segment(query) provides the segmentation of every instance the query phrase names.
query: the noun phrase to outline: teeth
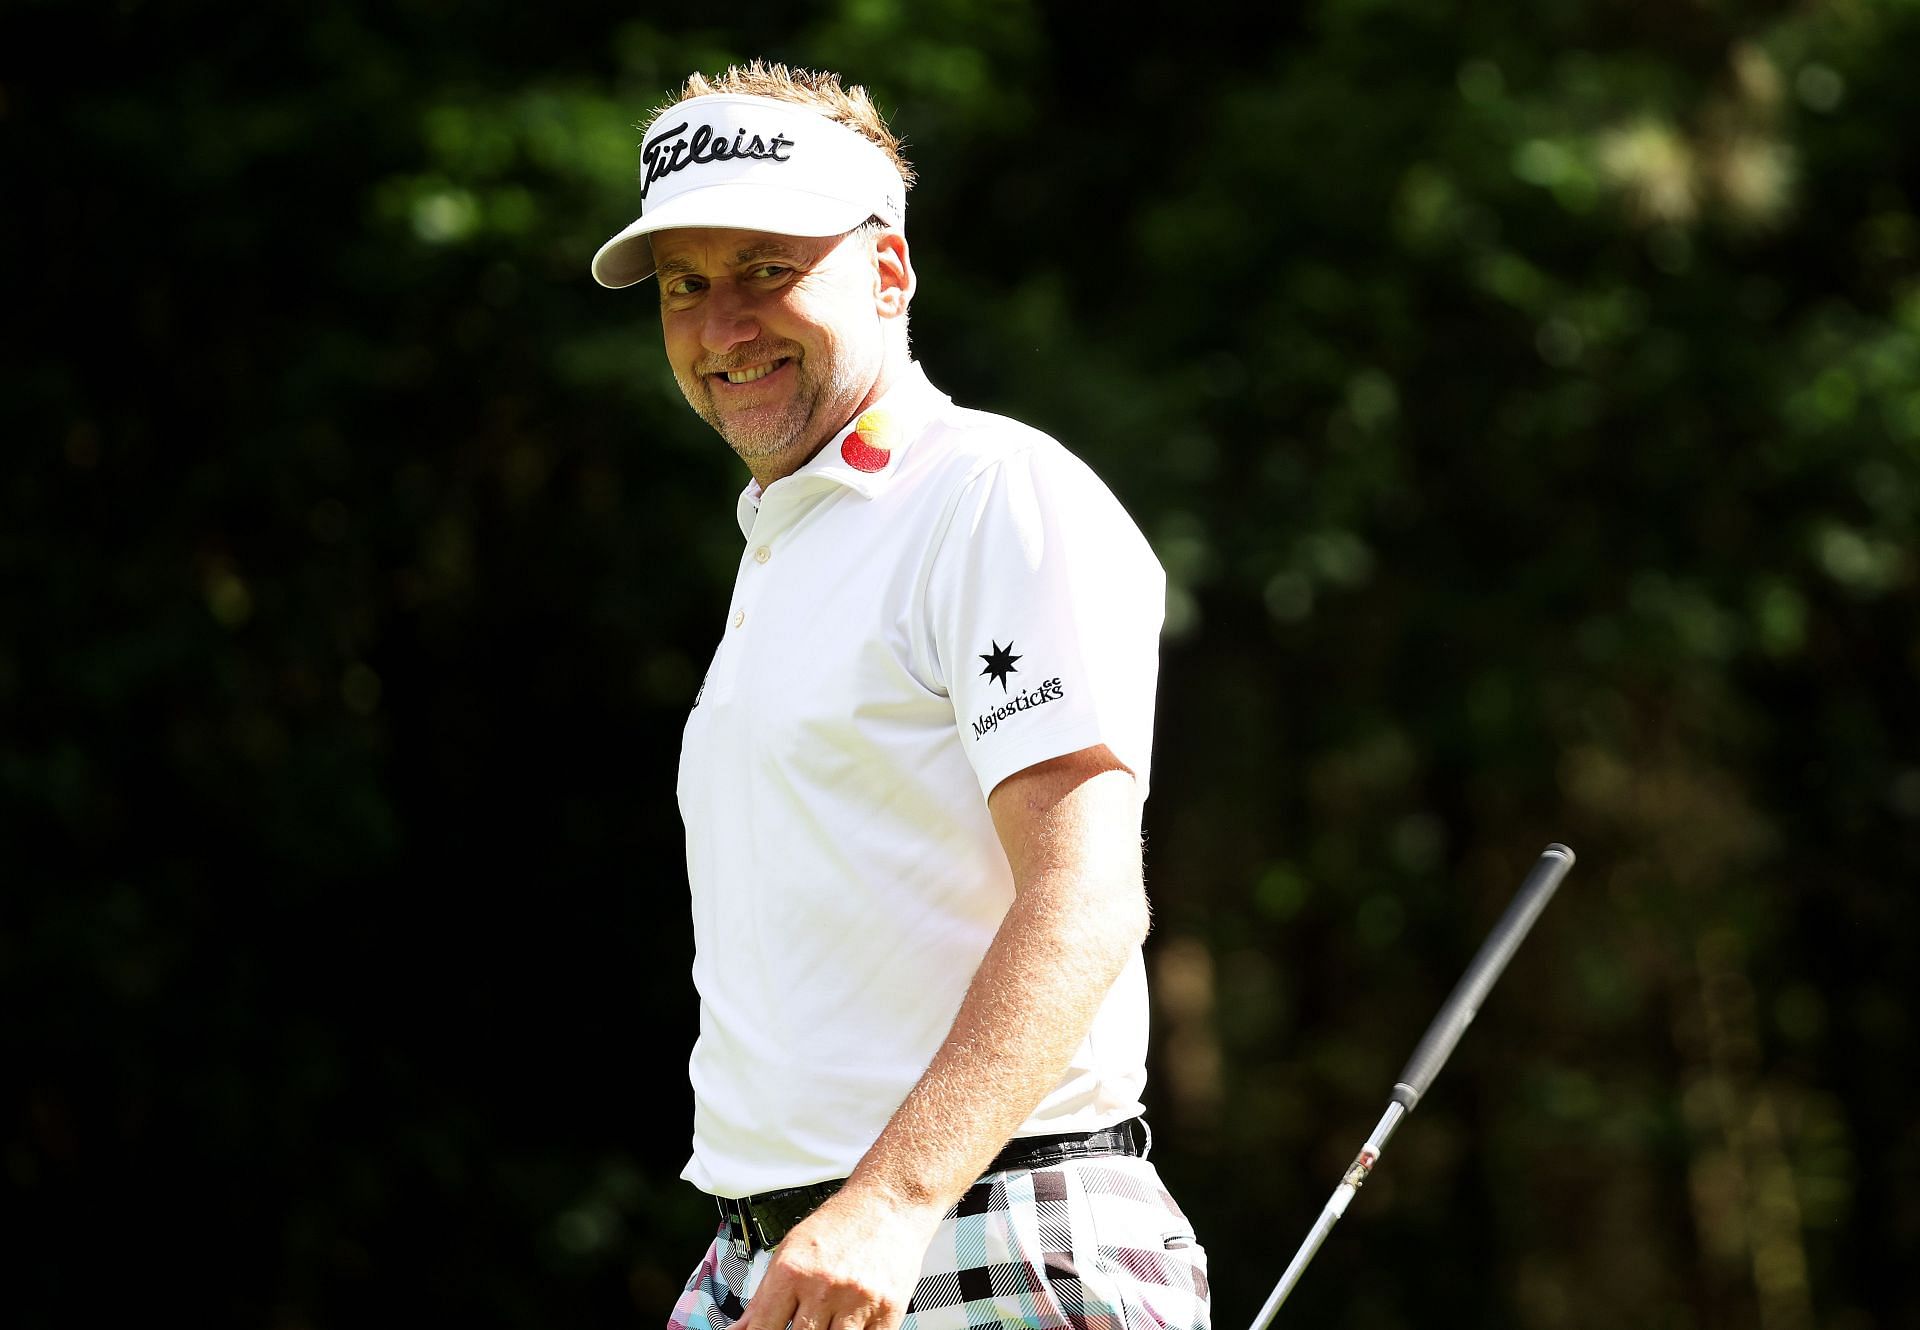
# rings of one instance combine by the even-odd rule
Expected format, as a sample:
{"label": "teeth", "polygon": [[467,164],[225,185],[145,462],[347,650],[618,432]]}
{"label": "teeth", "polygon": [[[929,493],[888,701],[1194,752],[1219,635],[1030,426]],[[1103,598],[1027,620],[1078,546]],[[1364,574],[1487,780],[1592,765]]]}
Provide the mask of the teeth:
{"label": "teeth", "polygon": [[742,384],[752,382],[764,377],[774,371],[779,362],[774,362],[757,367],[743,370],[726,372],[726,379],[733,384]]}

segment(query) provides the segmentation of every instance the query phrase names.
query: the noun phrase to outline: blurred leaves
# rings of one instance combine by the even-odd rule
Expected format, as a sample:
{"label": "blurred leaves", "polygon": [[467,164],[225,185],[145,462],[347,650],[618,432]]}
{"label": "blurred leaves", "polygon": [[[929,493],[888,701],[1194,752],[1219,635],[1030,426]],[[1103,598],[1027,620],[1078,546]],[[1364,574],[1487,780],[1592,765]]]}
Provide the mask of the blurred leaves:
{"label": "blurred leaves", "polygon": [[693,1029],[672,764],[736,559],[737,465],[685,408],[659,355],[649,294],[595,289],[585,262],[632,215],[637,128],[686,73],[750,55],[835,67],[875,88],[915,160],[916,349],[942,388],[1055,432],[1107,478],[1153,541],[1171,578],[1148,864],[1156,905],[1155,1157],[1213,1250],[1217,1316],[1248,1316],[1276,1274],[1247,1236],[1300,1234],[1378,1112],[1394,1072],[1540,844],[1568,841],[1581,865],[1288,1313],[1333,1325],[1642,1326],[1894,1326],[1920,1315],[1896,1268],[1920,1235],[1915,1137],[1900,1115],[1920,842],[1920,225],[1915,219],[1918,14],[1906,4],[1490,7],[1342,0],[1118,30],[1023,0],[859,1],[681,16],[400,0],[284,12],[211,3],[23,6],[0,47],[0,139],[17,185],[0,217],[14,317],[1,332],[0,985],[9,1006],[6,1184],[38,1225],[9,1323],[105,1319],[101,1264],[219,1324],[323,1325],[404,1316],[494,1324],[627,1324],[664,1315],[712,1219],[682,1182]]}

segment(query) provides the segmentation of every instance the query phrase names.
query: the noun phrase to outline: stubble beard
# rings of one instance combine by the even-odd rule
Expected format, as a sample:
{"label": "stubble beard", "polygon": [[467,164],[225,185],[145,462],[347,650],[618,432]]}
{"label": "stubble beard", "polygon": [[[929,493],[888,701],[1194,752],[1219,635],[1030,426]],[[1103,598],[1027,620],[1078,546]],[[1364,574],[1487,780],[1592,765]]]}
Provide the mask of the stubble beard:
{"label": "stubble beard", "polygon": [[[679,386],[690,406],[748,464],[802,450],[802,461],[809,459],[828,441],[829,433],[849,421],[863,395],[859,365],[844,352],[809,359],[797,345],[783,353],[793,359],[797,380],[793,394],[778,413],[756,412],[751,420],[727,416],[720,409],[712,386],[705,376],[675,371]],[[741,364],[764,363],[769,357],[761,351],[733,356]],[[878,363],[870,367],[869,382],[878,375]]]}

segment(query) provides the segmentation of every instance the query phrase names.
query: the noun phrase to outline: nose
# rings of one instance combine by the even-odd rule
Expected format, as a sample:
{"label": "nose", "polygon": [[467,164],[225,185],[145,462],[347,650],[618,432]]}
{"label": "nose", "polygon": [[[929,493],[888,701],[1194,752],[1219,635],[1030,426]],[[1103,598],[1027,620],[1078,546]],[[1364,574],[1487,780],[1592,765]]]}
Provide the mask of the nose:
{"label": "nose", "polygon": [[724,353],[740,345],[750,342],[759,335],[760,327],[751,301],[735,282],[722,280],[714,283],[704,304],[704,319],[702,329],[702,344],[710,353]]}

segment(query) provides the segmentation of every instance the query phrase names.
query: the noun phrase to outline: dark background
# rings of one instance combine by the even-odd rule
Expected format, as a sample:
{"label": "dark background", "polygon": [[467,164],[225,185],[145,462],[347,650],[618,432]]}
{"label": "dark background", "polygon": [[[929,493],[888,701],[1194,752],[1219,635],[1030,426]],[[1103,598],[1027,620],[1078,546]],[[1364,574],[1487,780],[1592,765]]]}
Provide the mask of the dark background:
{"label": "dark background", "polygon": [[1212,1251],[1219,1324],[1245,1325],[1377,1116],[1400,1063],[1542,845],[1565,840],[1581,863],[1281,1319],[1288,1325],[1857,1329],[1920,1325],[1911,1010],[1920,832],[1920,232],[1915,217],[1920,11],[1903,4],[1326,1],[1294,8],[1115,11],[1004,0],[680,7],[354,2],[318,5],[12,3],[0,21],[0,247],[7,267],[0,366],[0,1182],[15,1221],[0,1320],[19,1327],[108,1325],[137,1314],[234,1327],[658,1325],[705,1239],[704,1201],[683,1182],[693,1010],[673,774],[678,733],[727,603],[741,467],[683,406],[660,357],[651,292],[597,289],[586,262],[635,211],[636,125],[685,73],[753,55],[838,68],[875,89],[924,177],[912,200],[916,349],[941,388],[1051,430],[1102,472],[1153,540],[1172,580],[1149,832],[1158,1160]]}

